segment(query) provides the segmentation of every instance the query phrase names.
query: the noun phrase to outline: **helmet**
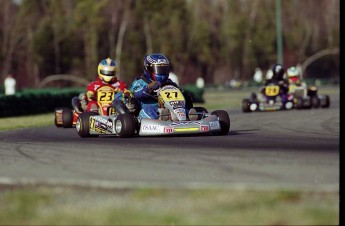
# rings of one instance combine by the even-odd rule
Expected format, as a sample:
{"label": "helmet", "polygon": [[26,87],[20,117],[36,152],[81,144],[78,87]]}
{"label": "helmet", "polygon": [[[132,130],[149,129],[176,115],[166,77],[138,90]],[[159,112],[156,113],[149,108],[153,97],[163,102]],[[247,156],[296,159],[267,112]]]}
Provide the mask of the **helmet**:
{"label": "helmet", "polygon": [[171,67],[169,61],[165,55],[157,53],[152,53],[154,54],[146,55],[144,57],[144,73],[146,78],[150,81],[156,81],[163,82],[167,81]]}
{"label": "helmet", "polygon": [[285,70],[283,66],[284,65],[279,64],[275,64],[272,68],[273,75],[273,79],[282,80],[285,72]]}
{"label": "helmet", "polygon": [[295,67],[290,67],[290,69],[289,67],[287,71],[287,75],[289,82],[289,83],[294,84],[299,84],[301,83],[301,79],[302,77],[299,69]]}
{"label": "helmet", "polygon": [[117,77],[116,76],[117,66],[115,61],[109,58],[108,58],[101,61],[98,66],[98,75],[101,80],[107,83],[116,80]]}

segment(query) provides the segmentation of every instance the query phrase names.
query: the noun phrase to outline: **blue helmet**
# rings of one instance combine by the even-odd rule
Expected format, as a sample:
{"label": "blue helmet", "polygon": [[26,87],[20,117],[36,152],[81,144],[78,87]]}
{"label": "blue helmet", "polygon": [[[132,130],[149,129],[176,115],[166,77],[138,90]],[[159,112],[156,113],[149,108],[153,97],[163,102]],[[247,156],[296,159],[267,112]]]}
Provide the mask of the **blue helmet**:
{"label": "blue helmet", "polygon": [[152,53],[154,54],[145,55],[144,58],[144,73],[146,78],[150,81],[155,81],[164,82],[168,80],[169,75],[171,67],[169,61],[165,55],[158,53]]}

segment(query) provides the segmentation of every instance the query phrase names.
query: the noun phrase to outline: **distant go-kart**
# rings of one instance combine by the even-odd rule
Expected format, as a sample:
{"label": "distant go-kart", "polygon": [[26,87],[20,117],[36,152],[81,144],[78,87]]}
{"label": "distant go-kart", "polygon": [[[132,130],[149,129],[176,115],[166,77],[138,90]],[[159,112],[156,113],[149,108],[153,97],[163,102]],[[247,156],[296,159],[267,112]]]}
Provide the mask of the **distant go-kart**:
{"label": "distant go-kart", "polygon": [[[115,91],[114,87],[110,86],[103,86],[97,90],[97,95],[98,99],[97,101],[98,109],[99,109],[97,113],[94,114],[103,115],[108,115],[113,114],[114,109],[110,108],[112,100],[113,100],[115,95]],[[56,108],[54,112],[55,113],[55,117],[54,121],[56,126],[58,127],[69,128],[75,127],[78,118],[81,113],[76,111],[69,108],[64,107],[62,108]]]}
{"label": "distant go-kart", "polygon": [[242,100],[242,111],[246,113],[248,112],[261,111],[271,111],[284,110],[288,110],[293,108],[293,98],[292,94],[287,96],[287,100],[284,104],[280,95],[280,87],[274,83],[269,83],[263,88],[263,92],[258,95],[257,94],[253,92],[249,98],[246,98]]}
{"label": "distant go-kart", "polygon": [[139,121],[137,116],[128,112],[125,108],[125,104],[119,105],[119,109],[115,109],[115,113],[111,115],[97,115],[90,112],[81,114],[78,118],[76,127],[78,134],[82,137],[88,137],[104,135],[112,135],[122,137],[132,137],[136,135],[143,136],[162,136],[175,135],[198,134],[227,135],[230,127],[230,119],[228,113],[223,110],[215,110],[210,115],[204,107],[192,107],[187,115],[186,108],[186,100],[180,89],[170,83],[165,83],[156,93],[155,98],[157,98],[159,103],[159,110],[160,114],[159,119],[143,119]]}
{"label": "distant go-kart", "polygon": [[289,87],[289,92],[292,96],[293,94],[294,104],[294,108],[298,109],[302,109],[319,108],[319,107],[324,108],[329,108],[330,104],[330,97],[327,95],[318,95],[318,90],[316,86],[308,86],[310,87],[304,86],[298,86],[294,84],[290,84]]}

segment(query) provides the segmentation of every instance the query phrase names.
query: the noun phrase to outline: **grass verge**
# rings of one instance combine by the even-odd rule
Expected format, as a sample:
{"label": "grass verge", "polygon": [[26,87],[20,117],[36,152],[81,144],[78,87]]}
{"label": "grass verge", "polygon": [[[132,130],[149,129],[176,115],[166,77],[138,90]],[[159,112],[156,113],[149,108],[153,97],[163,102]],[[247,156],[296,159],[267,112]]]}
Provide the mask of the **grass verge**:
{"label": "grass verge", "polygon": [[44,114],[27,116],[12,117],[0,118],[0,131],[10,130],[17,129],[25,128],[38,127],[52,125],[54,124],[54,113],[46,113],[48,114]]}
{"label": "grass verge", "polygon": [[339,198],[338,193],[330,192],[271,191],[240,190],[222,189],[114,189],[110,190],[94,189],[83,189],[60,187],[35,186],[31,187],[4,189],[0,194],[0,225],[7,225],[119,225],[339,225],[339,212],[338,208]]}

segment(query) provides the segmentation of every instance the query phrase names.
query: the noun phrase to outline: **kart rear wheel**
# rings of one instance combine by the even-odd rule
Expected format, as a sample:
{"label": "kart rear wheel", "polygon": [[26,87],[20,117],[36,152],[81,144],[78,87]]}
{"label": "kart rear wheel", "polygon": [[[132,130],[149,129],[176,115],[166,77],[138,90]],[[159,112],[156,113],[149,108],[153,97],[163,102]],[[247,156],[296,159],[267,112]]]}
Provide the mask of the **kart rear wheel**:
{"label": "kart rear wheel", "polygon": [[67,108],[63,108],[62,111],[62,126],[65,128],[71,128],[73,124],[73,114],[72,110]]}
{"label": "kart rear wheel", "polygon": [[98,114],[94,112],[84,112],[79,115],[79,116],[76,123],[76,129],[79,136],[83,138],[90,137],[94,136],[95,135],[90,135],[90,119],[89,121],[90,116],[93,116]]}
{"label": "kart rear wheel", "polygon": [[329,108],[330,104],[330,97],[327,95],[326,94],[322,100],[321,107],[324,108]]}
{"label": "kart rear wheel", "polygon": [[135,133],[136,128],[136,124],[134,116],[131,114],[121,114],[116,118],[115,123],[115,131],[121,138],[128,137],[133,137]]}
{"label": "kart rear wheel", "polygon": [[215,115],[218,116],[221,129],[221,131],[216,133],[218,135],[227,135],[229,131],[230,127],[230,118],[227,112],[223,110],[216,110],[211,113],[211,115]]}

